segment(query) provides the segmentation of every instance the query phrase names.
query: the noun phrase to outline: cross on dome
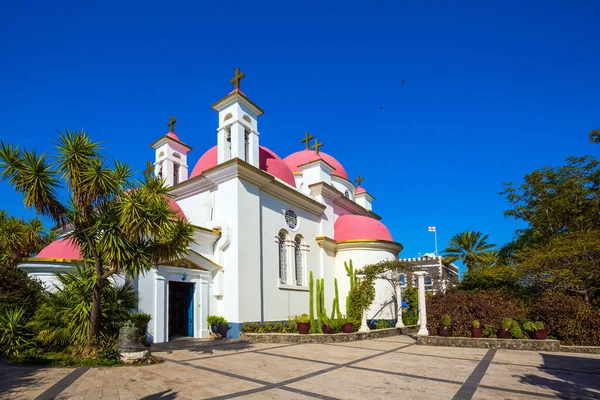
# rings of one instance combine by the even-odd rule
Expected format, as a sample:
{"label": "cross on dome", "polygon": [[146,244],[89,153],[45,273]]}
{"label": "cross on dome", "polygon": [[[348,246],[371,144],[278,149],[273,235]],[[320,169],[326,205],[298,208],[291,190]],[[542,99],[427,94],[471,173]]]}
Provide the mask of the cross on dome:
{"label": "cross on dome", "polygon": [[175,132],[174,130],[174,126],[177,121],[174,116],[171,116],[170,119],[169,123],[167,124],[170,128],[170,131],[168,132]]}
{"label": "cross on dome", "polygon": [[240,90],[240,83],[241,79],[245,78],[245,73],[241,72],[240,74],[240,68],[236,68],[235,70],[235,74],[234,78],[231,79],[230,83],[235,85],[235,89],[238,90]]}
{"label": "cross on dome", "polygon": [[315,141],[315,144],[310,148],[315,149],[316,154],[319,155],[319,148],[324,144],[320,142],[319,142],[317,138]]}
{"label": "cross on dome", "polygon": [[364,177],[361,177],[360,174],[358,174],[357,179],[354,181],[357,182],[358,186],[361,186],[361,183],[364,179]]}
{"label": "cross on dome", "polygon": [[[314,136],[311,136],[308,131],[305,134],[305,138],[301,140],[301,143],[306,143],[306,148],[307,150],[310,149],[310,140],[314,139]],[[318,154],[318,151],[317,152]]]}

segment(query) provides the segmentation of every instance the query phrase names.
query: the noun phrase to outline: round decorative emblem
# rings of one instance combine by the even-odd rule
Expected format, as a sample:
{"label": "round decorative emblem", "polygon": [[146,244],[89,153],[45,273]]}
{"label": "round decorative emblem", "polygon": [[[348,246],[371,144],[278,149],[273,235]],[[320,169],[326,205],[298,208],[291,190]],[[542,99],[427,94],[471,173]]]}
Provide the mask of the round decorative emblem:
{"label": "round decorative emblem", "polygon": [[288,227],[293,230],[297,228],[298,222],[297,215],[291,210],[287,210],[285,213],[285,220]]}

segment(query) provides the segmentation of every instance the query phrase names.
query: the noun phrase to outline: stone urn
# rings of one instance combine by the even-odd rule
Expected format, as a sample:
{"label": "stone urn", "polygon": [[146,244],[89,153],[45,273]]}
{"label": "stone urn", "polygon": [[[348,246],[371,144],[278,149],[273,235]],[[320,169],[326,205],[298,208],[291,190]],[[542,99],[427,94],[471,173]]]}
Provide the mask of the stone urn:
{"label": "stone urn", "polygon": [[510,329],[500,328],[497,332],[497,337],[501,339],[512,339],[512,335]]}
{"label": "stone urn", "polygon": [[308,322],[298,322],[296,323],[299,334],[308,334],[310,329],[310,323]]}
{"label": "stone urn", "polygon": [[353,331],[353,323],[349,322],[343,325],[342,330],[343,333],[352,333]]}
{"label": "stone urn", "polygon": [[539,340],[546,340],[547,336],[547,330],[544,328],[545,329],[541,329],[534,332],[533,337],[534,339]]}
{"label": "stone urn", "polygon": [[452,327],[446,326],[438,326],[437,330],[438,336],[445,337],[452,337]]}
{"label": "stone urn", "polygon": [[150,356],[149,352],[139,341],[138,330],[134,327],[125,326],[119,329],[119,335],[117,348],[120,352],[122,361],[126,363],[140,362],[145,360]]}

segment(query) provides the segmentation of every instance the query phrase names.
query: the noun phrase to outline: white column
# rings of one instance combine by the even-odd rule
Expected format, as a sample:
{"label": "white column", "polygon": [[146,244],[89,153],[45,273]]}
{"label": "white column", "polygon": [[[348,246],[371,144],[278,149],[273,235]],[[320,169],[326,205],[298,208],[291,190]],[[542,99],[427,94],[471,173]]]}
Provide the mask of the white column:
{"label": "white column", "polygon": [[249,160],[246,161],[257,168],[259,168],[259,132],[252,130],[249,134],[249,139],[248,137],[249,145]]}
{"label": "white column", "polygon": [[296,285],[295,270],[295,242],[291,239],[288,238],[285,242],[286,254],[286,262],[287,266],[286,271],[286,284],[291,285]]}
{"label": "white column", "polygon": [[228,132],[226,127],[223,127],[218,130],[218,135],[217,142],[218,148],[217,153],[218,151],[217,162],[219,164],[223,163],[230,158],[229,149],[229,145],[227,141]]}
{"label": "white column", "polygon": [[155,270],[155,311],[154,315],[155,319],[154,324],[155,324],[155,328],[153,340],[154,343],[162,343],[168,341],[168,323],[167,319],[168,311],[168,283],[163,276],[159,275]]}
{"label": "white column", "polygon": [[403,324],[402,317],[402,286],[400,281],[400,279],[396,288],[396,295],[398,308],[397,309],[397,322],[395,326],[395,327],[399,328],[403,328],[405,325]]}
{"label": "white column", "polygon": [[426,312],[424,277],[428,273],[424,271],[419,271],[414,273],[416,274],[418,281],[418,293],[419,305],[420,327],[418,334],[420,336],[428,336]]}
{"label": "white column", "polygon": [[231,158],[238,158],[244,161],[247,161],[245,155],[245,130],[244,126],[240,123],[236,121],[232,124],[231,129]]}
{"label": "white column", "polygon": [[370,328],[368,326],[367,322],[367,318],[366,314],[367,310],[364,310],[362,315],[361,326],[358,332],[370,332]]}

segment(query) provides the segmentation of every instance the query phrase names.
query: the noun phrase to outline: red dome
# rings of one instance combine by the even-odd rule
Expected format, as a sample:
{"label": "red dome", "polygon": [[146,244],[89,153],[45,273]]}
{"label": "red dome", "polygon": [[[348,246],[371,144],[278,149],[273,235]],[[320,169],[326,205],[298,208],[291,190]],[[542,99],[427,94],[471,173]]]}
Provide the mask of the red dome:
{"label": "red dome", "polygon": [[72,239],[62,238],[53,242],[47,246],[38,253],[35,258],[60,259],[68,259],[81,260],[82,258],[80,254],[80,246]]}
{"label": "red dome", "polygon": [[169,204],[172,210],[176,213],[178,217],[184,221],[187,221],[185,214],[181,208],[175,200],[169,197],[167,197],[167,201]]}
{"label": "red dome", "polygon": [[365,193],[366,191],[363,187],[359,185],[356,190],[355,194]]}
{"label": "red dome", "polygon": [[339,161],[338,161],[332,156],[322,152],[321,151],[318,155],[312,150],[305,149],[305,150],[294,153],[284,158],[284,161],[293,172],[300,172],[299,166],[315,160],[320,157],[334,168],[333,175],[349,180],[348,176],[344,168]]}
{"label": "red dome", "polygon": [[[275,177],[276,177],[294,187],[296,186],[293,174],[287,164],[276,154],[274,152],[263,146],[259,146],[259,168]],[[217,146],[214,146],[205,152],[200,158],[193,169],[190,175],[190,179],[201,174],[205,171],[216,166],[218,161]]]}
{"label": "red dome", "polygon": [[384,224],[377,220],[369,217],[357,215],[343,215],[338,217],[334,225],[334,240],[338,241],[357,240],[378,240],[393,241],[392,237],[388,229]]}
{"label": "red dome", "polygon": [[181,142],[181,141],[177,135],[175,134],[176,133],[171,131],[167,133],[166,136]]}

